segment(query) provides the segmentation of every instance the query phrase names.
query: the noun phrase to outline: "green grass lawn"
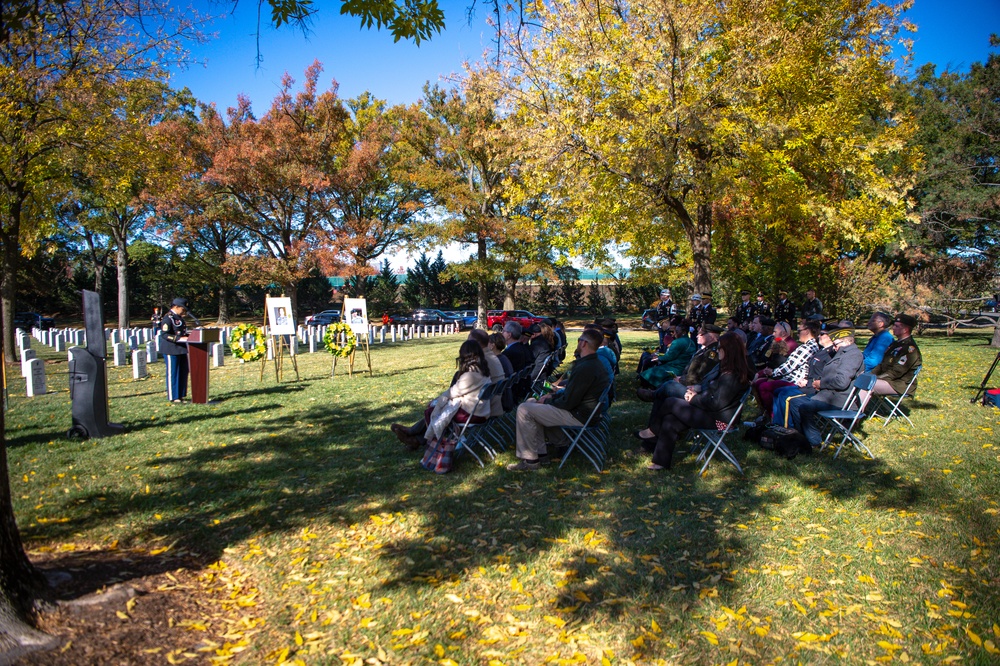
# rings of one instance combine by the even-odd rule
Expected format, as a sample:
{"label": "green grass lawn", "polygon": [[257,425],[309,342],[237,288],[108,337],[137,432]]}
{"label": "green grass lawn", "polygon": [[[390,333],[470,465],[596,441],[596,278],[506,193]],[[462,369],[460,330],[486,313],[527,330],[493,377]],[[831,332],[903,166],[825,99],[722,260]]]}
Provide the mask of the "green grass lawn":
{"label": "green grass lawn", "polygon": [[112,419],[125,425],[125,434],[104,440],[76,441],[62,437],[71,424],[64,355],[46,352],[50,386],[63,391],[35,398],[24,398],[23,381],[12,377],[7,437],[16,514],[29,551],[106,548],[195,553],[206,564],[203,585],[217,593],[228,619],[193,629],[192,644],[206,634],[220,646],[199,655],[256,662],[473,664],[875,662],[996,664],[1000,653],[1000,571],[998,567],[1000,410],[968,404],[995,355],[985,334],[920,337],[925,367],[912,411],[915,429],[901,422],[865,425],[873,461],[846,449],[835,461],[831,451],[786,461],[740,440],[732,447],[746,468],[746,478],[720,461],[698,478],[693,456],[682,457],[666,474],[645,471],[646,460],[623,457],[649,408],[634,399],[634,366],[654,333],[623,333],[625,351],[613,414],[611,459],[600,475],[581,458],[535,473],[508,473],[509,451],[484,470],[466,457],[450,475],[436,476],[420,469],[417,454],[406,453],[387,429],[392,422],[410,423],[450,380],[460,336],[372,347],[375,376],[347,376],[343,363],[331,380],[329,355],[299,355],[300,382],[286,365],[284,382],[231,362],[212,373],[213,406],[167,404],[161,362],[151,366],[152,378],[134,382],[128,368],[109,368]]}

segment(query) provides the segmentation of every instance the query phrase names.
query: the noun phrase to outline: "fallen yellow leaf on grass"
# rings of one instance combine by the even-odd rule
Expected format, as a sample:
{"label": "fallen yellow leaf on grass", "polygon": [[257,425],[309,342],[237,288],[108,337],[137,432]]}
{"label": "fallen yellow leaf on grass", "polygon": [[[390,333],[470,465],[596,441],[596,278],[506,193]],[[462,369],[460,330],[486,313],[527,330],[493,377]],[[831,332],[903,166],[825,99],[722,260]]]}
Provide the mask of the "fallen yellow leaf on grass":
{"label": "fallen yellow leaf on grass", "polygon": [[713,632],[705,631],[698,632],[712,645],[717,645],[719,644],[717,636]]}
{"label": "fallen yellow leaf on grass", "polygon": [[543,620],[559,628],[565,626],[566,622],[560,618],[553,616],[547,615],[543,616]]}
{"label": "fallen yellow leaf on grass", "polygon": [[967,636],[978,646],[982,647],[983,643],[981,638],[969,628],[965,626],[964,630]]}
{"label": "fallen yellow leaf on grass", "polygon": [[453,603],[460,604],[464,603],[464,600],[460,597],[454,594],[445,594],[445,598]]}
{"label": "fallen yellow leaf on grass", "polygon": [[519,593],[523,593],[523,586],[515,576],[511,581],[510,586],[512,591]]}
{"label": "fallen yellow leaf on grass", "polygon": [[116,615],[119,619],[126,620],[130,620],[130,617],[125,613],[121,611],[116,611]]}

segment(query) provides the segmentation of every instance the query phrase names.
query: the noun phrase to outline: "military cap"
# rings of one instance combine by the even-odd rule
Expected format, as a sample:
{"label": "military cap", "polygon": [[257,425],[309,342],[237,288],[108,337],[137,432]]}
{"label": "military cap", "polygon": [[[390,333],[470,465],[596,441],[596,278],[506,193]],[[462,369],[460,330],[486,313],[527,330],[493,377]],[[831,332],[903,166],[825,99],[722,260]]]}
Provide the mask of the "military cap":
{"label": "military cap", "polygon": [[912,330],[917,326],[917,322],[916,318],[910,315],[904,313],[900,313],[895,317],[894,321],[898,322],[903,324]]}
{"label": "military cap", "polygon": [[172,302],[172,307],[182,307],[186,309],[188,308],[188,300],[184,298],[175,298]]}
{"label": "military cap", "polygon": [[713,324],[703,324],[701,328],[705,331],[718,334],[722,333],[726,330],[717,325]]}

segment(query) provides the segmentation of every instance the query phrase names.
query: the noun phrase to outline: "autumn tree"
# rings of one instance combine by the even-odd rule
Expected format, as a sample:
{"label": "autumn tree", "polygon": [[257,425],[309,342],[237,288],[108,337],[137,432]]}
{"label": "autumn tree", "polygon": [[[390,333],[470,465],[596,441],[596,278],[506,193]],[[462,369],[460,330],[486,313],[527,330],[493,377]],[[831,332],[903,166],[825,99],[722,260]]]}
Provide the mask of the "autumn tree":
{"label": "autumn tree", "polygon": [[[324,171],[328,172],[330,205],[320,220],[318,259],[329,275],[340,271],[352,277],[369,275],[375,272],[372,264],[390,250],[411,238],[414,224],[432,201],[427,179],[421,175],[422,161],[417,148],[410,141],[415,125],[421,122],[418,109],[399,106],[387,108],[385,103],[367,92],[345,103],[349,114],[344,123],[344,131],[325,158]],[[368,281],[358,280],[358,296],[364,297]]]}
{"label": "autumn tree", "polygon": [[448,268],[456,278],[476,283],[480,326],[485,329],[489,284],[501,275],[505,267],[496,252],[498,248],[510,248],[513,243],[531,241],[525,234],[535,229],[523,218],[515,221],[509,195],[512,191],[511,180],[515,175],[516,147],[512,145],[501,121],[494,88],[485,84],[490,73],[472,73],[463,81],[461,89],[445,90],[438,86],[426,86],[422,105],[431,122],[425,126],[422,148],[426,161],[425,169],[437,202],[445,214],[422,228],[426,237],[441,243],[456,241],[474,246],[474,255],[467,261]]}
{"label": "autumn tree", "polygon": [[[162,73],[161,68],[181,56],[177,49],[179,39],[195,36],[194,14],[173,14],[161,0],[39,0],[33,4],[39,13],[21,28],[0,38],[0,270],[0,328],[6,360],[12,360],[15,280],[19,257],[36,249],[53,221],[53,195],[67,175],[66,155],[68,147],[86,145],[95,124],[106,116],[92,112],[95,95],[102,90],[139,75],[154,77]],[[45,582],[24,554],[12,510],[5,446],[0,439],[0,651],[12,653],[39,645],[39,634],[31,628],[33,600]]]}
{"label": "autumn tree", "polygon": [[336,93],[336,85],[321,93],[318,88],[321,65],[315,63],[307,69],[302,90],[293,94],[294,79],[286,74],[283,78],[282,87],[267,113],[259,120],[252,114],[250,100],[241,96],[236,107],[228,109],[226,122],[217,114],[207,119],[210,124],[212,164],[205,172],[204,180],[232,196],[241,211],[240,222],[254,241],[255,253],[231,257],[225,266],[243,282],[262,285],[279,284],[292,299],[293,308],[297,307],[297,283],[308,275],[316,261],[317,251],[322,250],[321,222],[332,214],[334,202],[329,193],[331,175],[342,166],[331,158],[343,136],[347,111]]}
{"label": "autumn tree", "polygon": [[521,145],[533,147],[525,168],[538,185],[573,205],[571,214],[562,219],[560,242],[599,257],[611,240],[622,244],[627,255],[653,257],[665,253],[686,253],[696,291],[711,288],[712,241],[718,203],[728,195],[735,210],[760,226],[784,226],[792,234],[806,223],[825,232],[802,250],[835,255],[840,243],[867,245],[885,241],[906,211],[902,196],[913,161],[903,147],[911,127],[906,117],[894,115],[888,104],[893,65],[889,58],[901,8],[853,0],[789,4],[776,0],[734,3],[661,1],[610,2],[554,0],[533,5],[532,18],[540,28],[508,32],[505,47],[506,89],[522,130]]}

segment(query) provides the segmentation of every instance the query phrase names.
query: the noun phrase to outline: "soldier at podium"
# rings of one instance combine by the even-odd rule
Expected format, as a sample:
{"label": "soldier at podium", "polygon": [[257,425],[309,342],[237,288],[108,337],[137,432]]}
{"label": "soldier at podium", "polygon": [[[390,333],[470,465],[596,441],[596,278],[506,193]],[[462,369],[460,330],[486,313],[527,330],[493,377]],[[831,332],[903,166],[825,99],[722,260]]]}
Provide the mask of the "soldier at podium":
{"label": "soldier at podium", "polygon": [[187,394],[189,367],[187,341],[188,330],[183,317],[187,311],[188,301],[183,298],[177,298],[172,301],[172,306],[163,318],[160,328],[162,336],[159,353],[163,354],[166,366],[166,386],[168,400],[174,403],[182,403]]}

